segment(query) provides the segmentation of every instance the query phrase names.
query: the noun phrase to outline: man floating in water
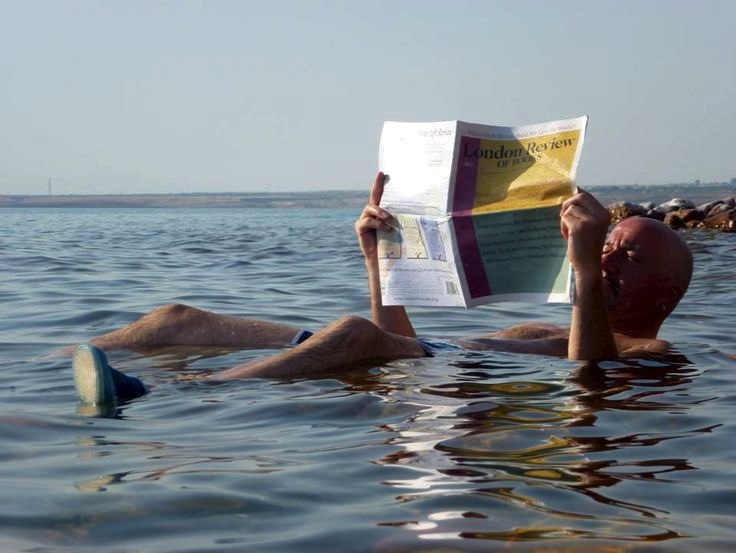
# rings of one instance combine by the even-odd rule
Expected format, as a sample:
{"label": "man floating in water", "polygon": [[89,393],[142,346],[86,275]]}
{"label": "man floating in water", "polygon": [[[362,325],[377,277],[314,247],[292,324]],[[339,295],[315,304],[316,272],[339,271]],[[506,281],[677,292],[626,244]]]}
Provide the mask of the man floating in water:
{"label": "man floating in water", "polygon": [[567,241],[567,253],[575,275],[575,296],[569,328],[540,323],[524,324],[484,335],[465,338],[454,343],[436,343],[418,338],[403,306],[382,306],[380,293],[376,235],[378,229],[388,229],[389,214],[379,206],[385,177],[379,172],[372,187],[370,198],[355,226],[367,268],[371,302],[372,321],[356,316],[342,317],[315,334],[289,325],[217,314],[182,305],[161,306],[130,325],[97,338],[77,349],[74,359],[75,380],[80,398],[84,403],[108,403],[141,395],[146,392],[141,382],[110,367],[102,350],[181,346],[213,346],[247,348],[272,348],[294,346],[277,354],[210,375],[211,381],[253,378],[303,377],[337,370],[344,367],[375,366],[399,359],[432,356],[436,348],[457,347],[480,351],[491,350],[550,355],[591,362],[666,351],[670,345],[657,337],[661,325],[682,298],[692,275],[693,257],[683,238],[659,221],[636,217],[623,220],[605,239],[610,222],[608,211],[592,195],[581,190],[562,204],[560,216],[562,234]]}

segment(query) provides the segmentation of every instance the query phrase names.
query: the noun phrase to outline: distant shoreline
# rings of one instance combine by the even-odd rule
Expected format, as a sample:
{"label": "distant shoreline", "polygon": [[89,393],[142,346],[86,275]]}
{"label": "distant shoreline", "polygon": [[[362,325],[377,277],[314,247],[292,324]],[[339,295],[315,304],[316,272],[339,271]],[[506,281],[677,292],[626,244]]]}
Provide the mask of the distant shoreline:
{"label": "distant shoreline", "polygon": [[71,208],[181,208],[187,209],[202,208],[295,208],[318,207],[334,208],[363,206],[366,195],[364,191],[323,191],[318,192],[248,193],[181,193],[159,194],[78,194],[45,196],[41,195],[0,195],[0,207],[36,207]]}
{"label": "distant shoreline", "polygon": [[[179,193],[163,194],[96,194],[44,195],[0,195],[0,208],[171,208],[175,209],[224,208],[360,208],[367,199],[368,191],[332,191],[261,193]],[[697,204],[736,195],[736,184],[722,183],[696,184],[688,183],[661,185],[614,185],[590,187],[589,191],[596,195],[604,205],[619,201],[663,203],[675,197],[687,199]]]}

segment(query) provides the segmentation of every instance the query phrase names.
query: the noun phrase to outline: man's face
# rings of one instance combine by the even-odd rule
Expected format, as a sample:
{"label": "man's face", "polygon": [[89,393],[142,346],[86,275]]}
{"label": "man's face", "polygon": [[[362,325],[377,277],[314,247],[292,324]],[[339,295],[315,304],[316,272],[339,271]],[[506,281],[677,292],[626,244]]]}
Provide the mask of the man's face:
{"label": "man's face", "polygon": [[647,319],[660,314],[652,311],[661,308],[663,289],[670,281],[667,272],[672,263],[671,237],[664,233],[672,232],[652,221],[638,218],[632,218],[620,223],[610,234],[602,252],[602,268],[611,322],[633,320],[643,317]]}

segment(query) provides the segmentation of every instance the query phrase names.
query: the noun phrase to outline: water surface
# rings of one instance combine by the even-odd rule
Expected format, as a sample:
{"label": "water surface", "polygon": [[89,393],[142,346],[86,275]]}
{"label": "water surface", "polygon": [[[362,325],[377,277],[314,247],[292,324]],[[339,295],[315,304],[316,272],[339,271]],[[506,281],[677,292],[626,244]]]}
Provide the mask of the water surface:
{"label": "water surface", "polygon": [[[733,478],[736,408],[734,324],[736,236],[693,231],[686,235],[695,253],[696,271],[691,289],[660,335],[676,344],[676,354],[662,359],[619,362],[584,371],[569,360],[493,352],[444,355],[362,371],[348,368],[337,378],[285,381],[255,380],[214,385],[179,379],[225,368],[271,352],[175,348],[153,352],[113,352],[112,363],[142,377],[152,388],[151,394],[94,418],[76,404],[69,360],[47,354],[131,322],[161,303],[180,302],[228,314],[260,317],[315,329],[344,314],[369,314],[363,267],[352,231],[355,210],[183,210],[1,209],[0,218],[1,303],[0,334],[0,548],[4,551],[324,551],[726,551],[735,548]],[[541,320],[566,324],[569,306],[508,303],[469,310],[412,310],[416,328],[425,336],[450,337],[493,330],[524,321]]]}

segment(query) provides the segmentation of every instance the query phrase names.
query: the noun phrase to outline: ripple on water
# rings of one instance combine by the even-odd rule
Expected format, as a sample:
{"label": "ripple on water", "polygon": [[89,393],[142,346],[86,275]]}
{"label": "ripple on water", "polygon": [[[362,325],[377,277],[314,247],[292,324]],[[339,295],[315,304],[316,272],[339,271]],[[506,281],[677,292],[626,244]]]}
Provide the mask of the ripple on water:
{"label": "ripple on water", "polygon": [[[7,225],[0,254],[5,284],[0,291],[5,316],[0,321],[0,431],[3,484],[0,488],[0,550],[50,550],[243,551],[424,551],[428,550],[703,551],[732,549],[734,408],[734,353],[732,327],[734,236],[688,234],[696,254],[696,272],[691,290],[662,331],[677,347],[673,356],[581,367],[566,360],[490,352],[472,352],[397,362],[370,372],[351,368],[325,379],[211,384],[195,379],[273,352],[208,348],[109,353],[113,365],[139,375],[152,389],[146,397],[91,414],[77,405],[68,358],[47,356],[51,351],[128,323],[160,304],[181,301],[231,314],[258,316],[316,330],[345,313],[369,313],[362,258],[354,246],[353,210],[232,210],[194,211],[4,210]],[[564,325],[570,306],[509,304],[466,310],[411,310],[417,331],[430,337],[453,338],[485,332],[540,317]]]}

